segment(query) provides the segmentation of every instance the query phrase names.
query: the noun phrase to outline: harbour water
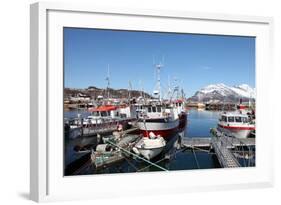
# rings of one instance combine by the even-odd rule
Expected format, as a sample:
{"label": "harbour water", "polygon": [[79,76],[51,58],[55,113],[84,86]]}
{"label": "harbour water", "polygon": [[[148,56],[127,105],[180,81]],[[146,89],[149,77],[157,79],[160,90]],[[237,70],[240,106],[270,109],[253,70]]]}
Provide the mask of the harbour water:
{"label": "harbour water", "polygon": [[[183,170],[202,169],[219,168],[220,166],[214,153],[210,153],[206,150],[199,151],[197,150],[193,152],[192,150],[179,151],[175,149],[170,154],[170,159],[164,159],[164,155],[160,156],[152,161],[156,163],[162,167],[169,170]],[[219,116],[219,112],[215,111],[210,111],[202,110],[192,109],[188,111],[188,121],[184,137],[210,137],[210,128],[216,127],[217,121]],[[92,174],[115,173],[126,173],[140,171],[144,172],[153,171],[160,171],[159,169],[146,163],[136,159],[132,160],[126,159],[122,163],[96,171],[90,166],[78,174]],[[66,140],[65,149],[65,163],[67,164],[82,156],[84,154],[78,154],[74,151],[76,144],[94,144],[95,142],[90,138],[82,139]],[[77,111],[73,111],[69,112],[65,112],[65,117],[68,118],[77,117]],[[79,111],[80,115],[84,117],[88,115],[88,113]]]}

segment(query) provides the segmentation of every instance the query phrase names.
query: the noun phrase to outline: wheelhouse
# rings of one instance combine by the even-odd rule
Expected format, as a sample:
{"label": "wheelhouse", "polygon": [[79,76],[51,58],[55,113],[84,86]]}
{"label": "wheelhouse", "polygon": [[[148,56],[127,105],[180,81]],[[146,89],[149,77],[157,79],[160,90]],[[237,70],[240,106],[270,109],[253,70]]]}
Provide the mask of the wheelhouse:
{"label": "wheelhouse", "polygon": [[244,115],[222,115],[220,119],[221,122],[230,123],[248,123],[249,121],[249,120],[248,116]]}
{"label": "wheelhouse", "polygon": [[96,118],[101,117],[101,118],[108,117],[118,117],[119,115],[119,108],[118,110],[116,106],[108,105],[104,105],[106,106],[102,106],[95,108],[89,109],[89,111],[90,111],[92,115],[90,116],[94,117],[98,117]]}

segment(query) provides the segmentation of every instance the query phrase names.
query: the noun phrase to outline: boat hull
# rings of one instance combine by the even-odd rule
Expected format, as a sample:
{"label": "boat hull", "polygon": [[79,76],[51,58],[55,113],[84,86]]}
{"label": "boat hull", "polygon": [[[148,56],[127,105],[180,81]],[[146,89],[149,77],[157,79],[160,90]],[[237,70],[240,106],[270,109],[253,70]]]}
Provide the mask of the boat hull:
{"label": "boat hull", "polygon": [[182,132],[185,130],[187,122],[187,114],[185,113],[181,113],[179,116],[179,118],[175,120],[160,121],[145,121],[147,122],[140,121],[136,124],[139,128],[141,133],[144,137],[148,137],[150,132],[154,133],[155,135],[159,135],[163,137],[166,141],[168,141],[176,135],[177,133]]}
{"label": "boat hull", "polygon": [[143,157],[149,160],[150,160],[156,157],[157,156],[163,151],[164,147],[160,147],[158,148],[154,148],[146,149],[138,148],[138,150]]}
{"label": "boat hull", "polygon": [[162,152],[166,145],[166,143],[163,137],[157,137],[152,133],[150,133],[150,137],[148,138],[141,138],[139,142],[135,145],[135,148],[136,150],[133,149],[135,153],[140,154],[145,158],[149,160],[152,159],[158,155]]}
{"label": "boat hull", "polygon": [[249,136],[253,129],[254,131],[254,127],[230,127],[226,126],[218,125],[218,130],[230,136],[231,136],[242,139],[249,137]]}
{"label": "boat hull", "polygon": [[145,121],[147,122],[140,121],[136,124],[139,128],[141,133],[144,137],[148,137],[150,132],[154,133],[156,136],[159,135],[165,139],[166,140],[167,140],[171,137],[177,133],[179,124],[179,119],[175,119],[177,120],[171,120],[163,121],[165,120],[157,121],[158,120],[152,121]]}
{"label": "boat hull", "polygon": [[179,114],[179,123],[178,132],[184,132],[185,129],[187,124],[187,113],[183,112]]}

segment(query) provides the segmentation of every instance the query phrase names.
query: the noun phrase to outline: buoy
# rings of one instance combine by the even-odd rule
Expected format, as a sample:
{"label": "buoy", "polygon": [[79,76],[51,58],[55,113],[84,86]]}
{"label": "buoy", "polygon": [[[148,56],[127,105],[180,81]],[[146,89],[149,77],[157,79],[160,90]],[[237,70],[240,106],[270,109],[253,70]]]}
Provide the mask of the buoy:
{"label": "buoy", "polygon": [[138,155],[140,154],[139,150],[135,147],[134,146],[132,150]]}
{"label": "buoy", "polygon": [[149,138],[153,139],[156,138],[156,135],[152,132],[149,133]]}

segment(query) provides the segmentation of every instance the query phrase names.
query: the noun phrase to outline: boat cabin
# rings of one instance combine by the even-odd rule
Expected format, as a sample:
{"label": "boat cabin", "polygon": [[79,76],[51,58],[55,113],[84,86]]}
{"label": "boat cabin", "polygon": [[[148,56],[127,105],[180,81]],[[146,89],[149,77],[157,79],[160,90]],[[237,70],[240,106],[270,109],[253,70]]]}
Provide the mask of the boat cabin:
{"label": "boat cabin", "polygon": [[241,114],[233,114],[227,113],[229,114],[222,114],[220,119],[219,120],[220,122],[229,123],[249,123],[249,117],[247,115]]}
{"label": "boat cabin", "polygon": [[140,114],[139,112],[139,117],[157,118],[166,118],[170,116],[171,114],[171,108],[158,104],[152,105],[143,105],[141,110],[143,111]]}
{"label": "boat cabin", "polygon": [[110,117],[112,118],[119,117],[119,111],[116,106],[108,105],[103,105],[105,106],[100,106],[96,108],[93,108],[88,111],[90,111],[92,115],[90,116],[97,118],[106,118],[106,117],[110,118]]}

